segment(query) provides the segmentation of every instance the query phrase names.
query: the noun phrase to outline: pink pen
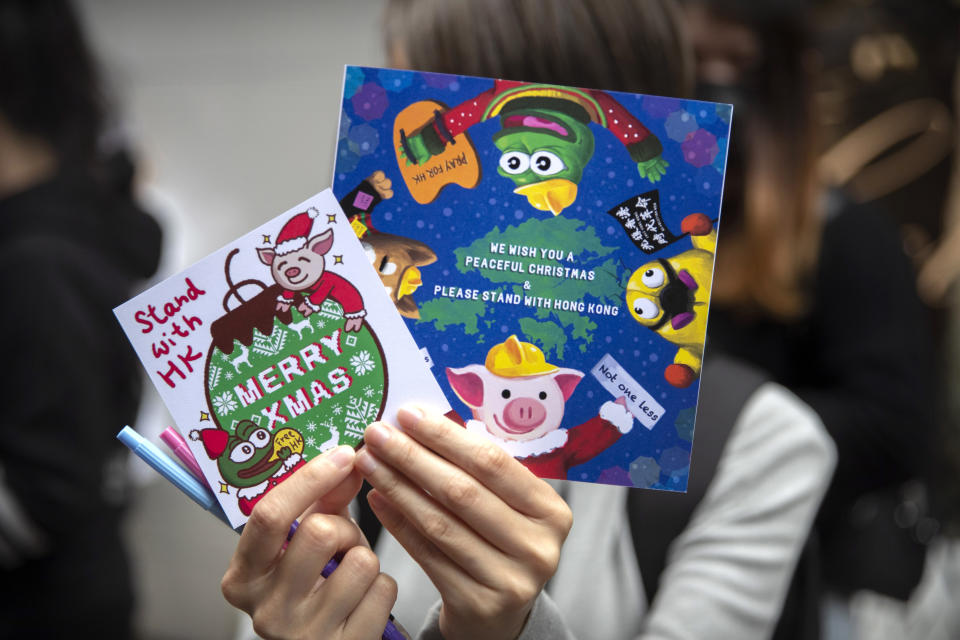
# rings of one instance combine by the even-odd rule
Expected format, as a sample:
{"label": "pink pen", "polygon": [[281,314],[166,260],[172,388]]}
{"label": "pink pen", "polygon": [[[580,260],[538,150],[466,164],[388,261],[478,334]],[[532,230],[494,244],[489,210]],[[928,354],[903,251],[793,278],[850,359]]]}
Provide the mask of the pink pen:
{"label": "pink pen", "polygon": [[167,427],[160,435],[161,439],[196,478],[206,486],[206,480],[200,468],[185,439],[172,427]]}

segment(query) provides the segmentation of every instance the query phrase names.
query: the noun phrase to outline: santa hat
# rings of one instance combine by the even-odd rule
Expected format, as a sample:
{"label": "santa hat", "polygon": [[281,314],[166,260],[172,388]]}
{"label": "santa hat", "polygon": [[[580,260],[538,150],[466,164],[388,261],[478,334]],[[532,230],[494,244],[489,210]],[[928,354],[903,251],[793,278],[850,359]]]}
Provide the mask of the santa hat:
{"label": "santa hat", "polygon": [[192,430],[190,433],[191,440],[198,441],[202,441],[207,454],[210,459],[218,459],[226,448],[229,437],[228,432],[222,429],[216,428],[210,428],[201,430]]}
{"label": "santa hat", "polygon": [[277,237],[275,252],[278,256],[289,254],[302,248],[306,245],[312,229],[313,221],[320,213],[318,209],[312,207],[305,212],[297,214],[288,221],[281,230]]}

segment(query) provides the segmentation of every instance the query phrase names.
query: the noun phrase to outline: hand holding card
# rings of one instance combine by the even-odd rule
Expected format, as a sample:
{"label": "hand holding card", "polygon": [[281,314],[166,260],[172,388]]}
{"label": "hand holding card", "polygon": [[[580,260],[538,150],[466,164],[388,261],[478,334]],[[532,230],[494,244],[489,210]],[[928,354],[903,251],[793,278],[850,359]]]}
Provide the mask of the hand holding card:
{"label": "hand holding card", "polygon": [[376,489],[368,494],[369,503],[383,524],[421,566],[441,593],[443,601],[439,626],[445,638],[452,640],[466,638],[517,637],[537,596],[558,566],[561,546],[572,525],[571,511],[553,489],[496,445],[440,415],[402,409],[397,413],[401,431],[381,422],[371,425],[365,433],[366,446],[357,453],[356,466]]}
{"label": "hand holding card", "polygon": [[[378,637],[386,625],[397,594],[397,586],[393,579],[379,571],[379,563],[356,524],[348,516],[346,506],[360,489],[361,479],[353,470],[354,451],[348,447],[339,447],[317,458],[263,499],[246,525],[220,586],[228,602],[251,615],[257,634],[263,637],[296,637],[337,638]],[[326,579],[320,575],[325,564],[337,554],[342,554],[339,568]],[[289,527],[299,517],[300,524],[287,545]]]}

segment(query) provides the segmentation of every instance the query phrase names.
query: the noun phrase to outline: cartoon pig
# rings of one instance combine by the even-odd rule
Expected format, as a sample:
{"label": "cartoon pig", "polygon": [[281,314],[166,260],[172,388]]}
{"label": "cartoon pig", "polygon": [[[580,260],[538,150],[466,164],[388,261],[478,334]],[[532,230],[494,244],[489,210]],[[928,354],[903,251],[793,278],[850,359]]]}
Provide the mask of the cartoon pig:
{"label": "cartoon pig", "polygon": [[623,399],[605,402],[600,408],[599,415],[580,425],[567,429],[560,429],[566,403],[584,374],[574,369],[562,368],[547,363],[541,350],[533,344],[522,342],[514,335],[489,350],[485,365],[475,364],[456,369],[446,368],[447,378],[458,397],[472,409],[473,419],[466,422],[467,429],[494,441],[539,476],[545,478],[566,479],[569,468],[588,461],[614,443],[633,427],[633,417],[626,408]]}
{"label": "cartoon pig", "polygon": [[303,294],[303,301],[296,307],[305,317],[318,310],[324,299],[330,297],[342,306],[345,319],[345,331],[359,331],[366,313],[361,295],[351,283],[337,274],[325,270],[324,256],[333,245],[334,235],[331,228],[310,237],[313,221],[320,213],[315,207],[294,216],[284,225],[273,248],[258,248],[258,255],[261,261],[270,267],[273,278],[284,290],[277,299],[277,311],[286,312],[290,307],[297,292]]}

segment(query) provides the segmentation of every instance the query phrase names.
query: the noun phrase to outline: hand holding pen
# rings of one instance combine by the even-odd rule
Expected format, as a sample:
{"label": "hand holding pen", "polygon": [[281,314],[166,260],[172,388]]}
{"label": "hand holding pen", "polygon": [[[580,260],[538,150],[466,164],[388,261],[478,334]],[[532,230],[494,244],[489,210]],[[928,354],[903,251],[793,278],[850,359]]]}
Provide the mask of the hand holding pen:
{"label": "hand holding pen", "polygon": [[[362,482],[351,469],[354,452],[348,447],[340,447],[304,466],[309,478],[296,473],[297,483],[279,493],[279,497],[261,500],[269,505],[279,501],[281,506],[256,507],[245,529],[251,528],[251,533],[243,535],[222,583],[223,592],[228,601],[250,614],[260,635],[266,637],[298,636],[330,621],[328,611],[310,609],[324,584],[328,602],[342,622],[337,633],[317,637],[348,638],[381,638],[385,640],[403,640],[408,637],[388,612],[397,591],[392,579],[382,574],[375,575],[369,585],[364,582],[370,576],[350,570],[356,562],[378,567],[378,562],[349,515],[347,506],[356,495]],[[160,436],[187,468],[181,467],[158,448],[129,427],[125,427],[117,436],[134,453],[198,504],[229,525],[227,518],[202,479],[202,474],[185,441],[172,427]],[[283,521],[283,541],[270,558],[276,562],[267,567],[260,566],[261,576],[256,579],[257,563],[250,562],[275,547],[275,528]],[[371,611],[370,602],[386,587],[389,596],[391,584],[393,596],[386,604],[389,622],[381,623],[378,609]],[[301,513],[306,524],[306,542],[298,543],[291,556],[288,549],[300,524],[295,518]],[[284,583],[283,575],[294,577],[298,574],[313,576],[314,580],[308,591],[303,592],[303,582]],[[291,501],[310,505],[291,515],[288,508]],[[343,608],[343,602],[350,604],[364,583],[366,588],[352,608]],[[308,607],[300,616],[291,615],[289,609],[297,604]],[[351,552],[347,572],[333,573]],[[341,593],[337,586],[338,582],[354,586]],[[336,551],[316,554],[316,546]],[[362,623],[356,622],[350,615],[361,615]],[[347,616],[352,620],[349,629],[346,624]]]}
{"label": "hand holding pen", "polygon": [[[359,490],[362,480],[353,469],[354,451],[349,447],[340,447],[311,461],[259,501],[248,520],[221,584],[227,602],[251,615],[256,632],[263,637],[307,637],[337,639],[378,638],[386,625],[397,594],[397,586],[393,579],[379,571],[379,561],[348,514],[346,507]],[[337,554],[343,554],[338,569],[325,579],[320,575],[324,565]],[[299,516],[299,525],[285,550],[290,526]]]}

